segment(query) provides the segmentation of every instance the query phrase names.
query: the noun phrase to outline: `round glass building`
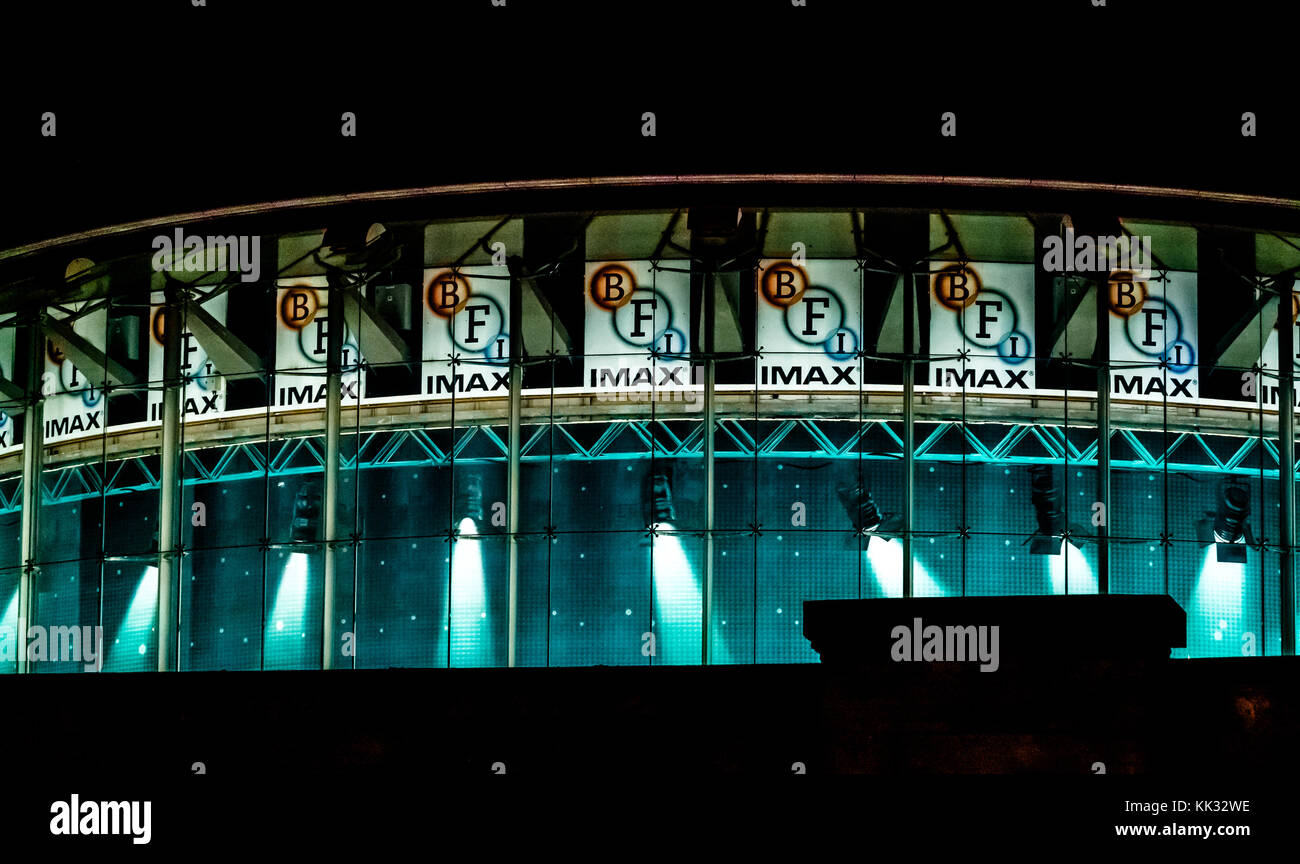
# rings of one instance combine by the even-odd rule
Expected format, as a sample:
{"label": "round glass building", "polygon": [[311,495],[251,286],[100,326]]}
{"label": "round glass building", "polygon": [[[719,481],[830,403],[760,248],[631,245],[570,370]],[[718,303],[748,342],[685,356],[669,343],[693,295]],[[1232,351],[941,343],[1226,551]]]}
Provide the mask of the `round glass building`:
{"label": "round glass building", "polygon": [[1135,193],[1113,208],[973,195],[889,207],[843,204],[869,184],[820,199],[816,183],[764,199],[758,185],[700,207],[690,185],[664,180],[652,201],[609,181],[575,207],[540,190],[424,190],[387,201],[320,201],[119,226],[0,253],[0,673],[816,662],[802,629],[803,601],[837,598],[1100,593],[1169,594],[1188,612],[1187,657],[1294,653],[1295,487],[1293,397],[1300,237],[1257,218],[1173,221],[1161,195]]}

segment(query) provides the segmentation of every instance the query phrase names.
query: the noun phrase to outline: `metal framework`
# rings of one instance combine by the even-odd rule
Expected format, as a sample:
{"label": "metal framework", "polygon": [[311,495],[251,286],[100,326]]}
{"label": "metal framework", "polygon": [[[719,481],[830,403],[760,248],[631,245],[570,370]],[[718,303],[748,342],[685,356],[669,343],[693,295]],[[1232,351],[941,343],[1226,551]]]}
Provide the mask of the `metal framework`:
{"label": "metal framework", "polygon": [[[752,420],[725,418],[716,421],[716,459],[782,459],[801,458],[898,461],[904,458],[903,421],[867,421],[841,442],[820,428],[825,421],[845,425],[848,420]],[[583,444],[570,428],[560,424],[535,426],[521,443],[520,462],[626,460],[704,457],[703,422],[651,420],[610,420],[604,426],[594,443]],[[914,456],[918,461],[1014,464],[1063,464],[1097,467],[1097,440],[1082,448],[1065,436],[1060,427],[1011,423],[995,445],[981,440],[970,427],[956,420],[937,424],[915,445]],[[404,467],[509,463],[509,446],[494,427],[464,427],[453,448],[441,448],[426,429],[360,433],[356,449],[340,448],[340,471]],[[1280,451],[1273,439],[1242,438],[1227,457],[1207,441],[1225,438],[1187,431],[1170,436],[1166,450],[1150,450],[1135,430],[1119,429],[1111,432],[1111,449],[1123,443],[1126,457],[1111,458],[1111,469],[1166,470],[1183,473],[1258,475],[1261,469],[1246,463],[1262,449],[1267,478],[1279,478]],[[273,442],[274,453],[268,460],[265,442],[243,442],[219,450],[192,450],[184,452],[182,473],[184,486],[323,472],[327,461],[323,449],[324,435]],[[41,505],[52,505],[161,488],[161,479],[151,463],[155,456],[136,456],[109,464],[106,478],[94,462],[44,471],[41,493]],[[25,488],[21,479],[7,488],[0,485],[0,513],[20,513]],[[877,431],[898,446],[891,452],[859,452],[860,443]],[[476,439],[499,452],[491,456],[463,456]],[[557,443],[554,454],[541,452],[549,439]],[[756,424],[770,427],[756,439],[752,429]],[[954,439],[960,441],[966,452],[952,452]],[[683,422],[691,427],[686,435],[679,434]]]}

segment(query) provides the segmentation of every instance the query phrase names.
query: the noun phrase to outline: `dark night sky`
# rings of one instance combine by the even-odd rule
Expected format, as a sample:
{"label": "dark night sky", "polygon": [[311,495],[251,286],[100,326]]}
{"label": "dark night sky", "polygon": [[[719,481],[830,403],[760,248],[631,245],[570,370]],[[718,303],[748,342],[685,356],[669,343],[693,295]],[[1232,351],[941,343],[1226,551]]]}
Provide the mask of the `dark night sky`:
{"label": "dark night sky", "polygon": [[[7,158],[0,208],[5,247],[105,224],[258,200],[466,181],[607,174],[767,171],[956,174],[1047,177],[1216,189],[1300,197],[1285,90],[1284,23],[1261,2],[1234,3],[1231,22],[1172,3],[1110,0],[1104,9],[1082,0],[1052,3],[835,4],[818,0],[796,9],[787,2],[608,3],[512,0],[502,10],[483,0],[412,4],[378,0],[357,9],[318,3],[277,3],[273,12],[252,3],[169,1],[130,5],[74,3],[41,8],[7,28],[2,61],[8,99],[0,124]],[[340,114],[348,109],[358,114],[358,138],[339,136]],[[50,109],[58,114],[57,140],[40,137],[40,115]],[[939,137],[940,113],[958,113],[958,138]],[[1240,137],[1242,111],[1258,116],[1259,137]],[[641,138],[641,112],[656,111],[658,136]]]}

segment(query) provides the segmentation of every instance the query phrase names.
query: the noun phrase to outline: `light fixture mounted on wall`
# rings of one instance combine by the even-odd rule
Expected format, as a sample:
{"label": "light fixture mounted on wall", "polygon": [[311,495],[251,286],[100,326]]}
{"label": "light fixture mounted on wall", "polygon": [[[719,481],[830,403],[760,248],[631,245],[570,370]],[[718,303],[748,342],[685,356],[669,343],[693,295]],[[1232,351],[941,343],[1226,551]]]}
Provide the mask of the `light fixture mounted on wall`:
{"label": "light fixture mounted on wall", "polygon": [[874,535],[886,539],[896,538],[902,534],[902,516],[881,511],[870,493],[861,483],[853,486],[845,486],[837,488],[836,493],[854,527],[855,533],[845,539],[845,548],[856,548],[858,539],[864,539],[864,550]]}
{"label": "light fixture mounted on wall", "polygon": [[1229,479],[1224,484],[1217,510],[1205,511],[1205,515],[1198,523],[1198,541],[1204,545],[1215,544],[1217,560],[1222,563],[1245,563],[1249,546],[1256,545],[1248,520],[1251,510],[1249,490],[1245,484],[1235,479]]}

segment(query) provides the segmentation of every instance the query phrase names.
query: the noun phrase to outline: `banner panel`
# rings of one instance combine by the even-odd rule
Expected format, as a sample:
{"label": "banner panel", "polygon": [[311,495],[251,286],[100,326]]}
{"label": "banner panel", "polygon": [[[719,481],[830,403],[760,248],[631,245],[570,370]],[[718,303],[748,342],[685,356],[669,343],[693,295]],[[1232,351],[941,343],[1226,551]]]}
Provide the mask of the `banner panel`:
{"label": "banner panel", "polygon": [[509,329],[510,285],[508,267],[501,265],[462,268],[455,272],[448,268],[431,268],[424,271],[422,394],[426,397],[447,398],[454,396],[509,396],[510,334]]}
{"label": "banner panel", "polygon": [[762,355],[757,363],[759,388],[833,390],[858,389],[861,381],[861,275],[854,260],[810,260],[797,264],[789,260],[767,259],[761,261],[758,276],[758,297],[755,306],[755,343]]}
{"label": "banner panel", "polygon": [[[278,280],[276,311],[276,373],[271,408],[324,407],[327,400],[327,366],[329,322],[329,293],[324,275]],[[364,377],[360,366],[364,361],[353,333],[345,327],[342,355],[342,405],[356,405],[364,396]]]}
{"label": "banner panel", "polygon": [[1127,272],[1112,273],[1108,284],[1109,332],[1111,363],[1111,394],[1114,399],[1192,401],[1199,397],[1199,353],[1197,341],[1197,273],[1170,270],[1163,279],[1144,279]]}
{"label": "banner panel", "polygon": [[936,263],[932,265],[930,299],[930,354],[936,358],[930,364],[930,382],[933,386],[961,390],[1024,392],[1036,389],[1033,359],[1036,345],[1034,295],[1035,270],[1033,264],[989,263]]}
{"label": "banner panel", "polygon": [[692,329],[690,318],[690,273],[654,269],[649,261],[589,262],[586,269],[584,361],[584,385],[597,391],[682,389],[691,386],[690,358]]}

